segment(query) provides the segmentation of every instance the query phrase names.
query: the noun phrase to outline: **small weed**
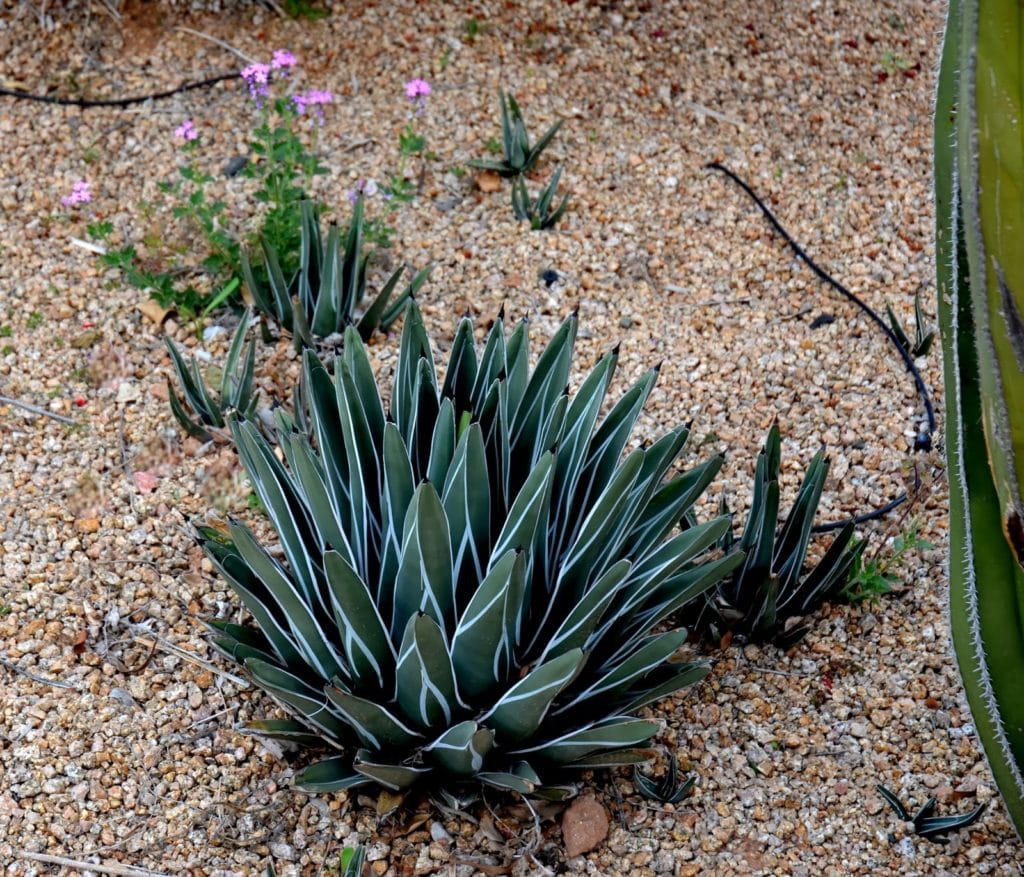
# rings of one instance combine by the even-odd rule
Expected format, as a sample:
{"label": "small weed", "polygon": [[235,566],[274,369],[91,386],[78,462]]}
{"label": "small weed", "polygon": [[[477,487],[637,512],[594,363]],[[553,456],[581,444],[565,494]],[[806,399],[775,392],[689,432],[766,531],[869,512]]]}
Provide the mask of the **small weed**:
{"label": "small weed", "polygon": [[15,352],[15,348],[8,344],[9,345],[4,345],[2,349],[0,349],[0,354],[6,356]]}
{"label": "small weed", "polygon": [[5,617],[10,614],[14,610],[10,604],[0,604],[0,617]]}
{"label": "small weed", "polygon": [[328,16],[329,11],[319,6],[312,0],[284,0],[282,7],[287,15],[295,20],[301,18],[311,21],[319,20]]}
{"label": "small weed", "polygon": [[502,150],[502,146],[498,139],[494,137],[490,137],[484,144],[484,148],[491,154],[501,154]]}
{"label": "small weed", "polygon": [[905,29],[905,24],[898,14],[892,13],[888,18],[888,22],[889,26],[902,33]]}
{"label": "small weed", "polygon": [[870,559],[864,559],[863,554],[859,555],[853,566],[850,577],[842,592],[843,597],[855,604],[870,600],[876,600],[881,596],[890,592],[900,584],[898,572],[906,563],[906,555],[913,550],[929,550],[935,547],[920,536],[920,523],[914,519],[901,534],[894,539],[891,554],[880,558],[880,549],[875,551]]}
{"label": "small weed", "polygon": [[32,311],[29,316],[26,323],[28,329],[33,330],[37,329],[43,324],[44,320],[43,314],[38,311]]}
{"label": "small weed", "polygon": [[483,26],[476,18],[470,18],[464,21],[463,32],[463,37],[464,41],[471,43],[483,32]]}
{"label": "small weed", "polygon": [[449,45],[444,51],[440,57],[439,62],[440,71],[446,70],[450,63],[453,51]]}
{"label": "small weed", "polygon": [[92,164],[98,161],[101,157],[100,151],[95,147],[89,147],[82,152],[81,157],[82,161],[87,164]]}
{"label": "small weed", "polygon": [[70,371],[69,376],[71,382],[82,383],[89,383],[91,376],[89,369],[85,367],[76,367]]}
{"label": "small weed", "polygon": [[900,55],[886,50],[880,62],[881,67],[888,73],[893,75],[911,69],[915,64]]}
{"label": "small weed", "polygon": [[455,165],[450,168],[450,172],[458,179],[464,178],[467,173],[466,168],[460,165]]}
{"label": "small weed", "polygon": [[4,326],[0,326],[0,337],[8,338],[13,336],[13,331],[11,326],[6,325]]}

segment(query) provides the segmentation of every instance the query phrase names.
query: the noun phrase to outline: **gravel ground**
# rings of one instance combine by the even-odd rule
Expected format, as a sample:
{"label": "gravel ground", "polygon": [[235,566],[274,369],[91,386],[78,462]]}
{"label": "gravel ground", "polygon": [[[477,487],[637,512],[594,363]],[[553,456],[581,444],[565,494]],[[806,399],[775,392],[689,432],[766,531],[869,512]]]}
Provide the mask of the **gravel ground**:
{"label": "gravel ground", "polygon": [[[626,773],[597,776],[591,787],[613,821],[606,844],[567,861],[555,810],[542,810],[539,833],[525,808],[500,798],[447,817],[426,803],[341,795],[308,798],[289,790],[290,764],[233,730],[268,705],[205,645],[199,620],[234,603],[187,535],[188,520],[208,512],[245,514],[245,488],[230,452],[181,440],[167,412],[161,330],[137,309],[141,297],[72,243],[93,213],[140,240],[156,231],[173,242],[189,240],[158,202],[156,183],[175,174],[171,130],[189,116],[202,132],[231,216],[246,217],[246,180],[220,178],[219,167],[243,149],[252,114],[238,83],[184,94],[151,106],[86,111],[2,99],[0,106],[0,393],[74,419],[74,426],[0,405],[0,862],[6,874],[89,873],[25,855],[96,862],[95,873],[251,874],[273,863],[281,874],[328,874],[342,844],[369,843],[370,874],[763,874],[830,875],[1019,874],[1024,853],[1007,821],[972,729],[949,645],[945,611],[946,491],[939,453],[906,458],[918,411],[908,376],[864,318],[800,267],[738,191],[702,166],[719,159],[750,180],[806,248],[870,303],[910,319],[916,291],[933,311],[930,113],[942,10],[939,3],[799,0],[790,4],[668,3],[342,3],[322,22],[287,21],[252,6],[215,16],[126,2],[120,26],[101,13],[45,31],[8,0],[0,26],[0,83],[42,92],[125,97],[238,68],[238,58],[176,25],[213,35],[256,58],[284,46],[299,55],[305,84],[338,94],[318,139],[329,174],[317,182],[322,199],[340,205],[357,178],[382,177],[397,164],[397,134],[409,116],[402,83],[418,75],[435,84],[427,111],[417,121],[437,157],[428,162],[419,199],[397,214],[394,259],[437,264],[422,300],[428,325],[445,349],[458,314],[531,313],[540,339],[579,304],[583,365],[621,339],[620,389],[653,363],[664,361],[643,434],[692,417],[702,456],[727,448],[730,462],[708,496],[742,508],[755,456],[772,418],[782,421],[788,496],[813,452],[826,443],[835,461],[821,514],[838,518],[887,501],[915,469],[924,486],[913,511],[936,550],[909,556],[903,591],[869,607],[826,606],[808,638],[788,653],[751,647],[722,650],[707,682],[656,707],[668,725],[662,741],[701,777],[692,798],[657,809],[636,795]],[[497,132],[495,90],[513,90],[534,129],[567,119],[545,163],[562,163],[573,206],[557,233],[530,233],[512,220],[507,189],[487,194],[455,172]],[[873,789],[881,782],[915,804],[934,794],[945,814],[992,802],[982,822],[944,847],[908,837]],[[88,212],[70,213],[59,201],[81,177],[93,182]],[[263,361],[283,382],[295,362],[283,344]],[[871,531],[882,551],[901,523],[888,520]],[[935,353],[923,364],[928,384],[939,394],[940,364]],[[393,364],[394,339],[375,346],[381,370]],[[170,320],[164,327],[194,347],[196,337]],[[561,276],[550,289],[538,277],[547,268]]]}

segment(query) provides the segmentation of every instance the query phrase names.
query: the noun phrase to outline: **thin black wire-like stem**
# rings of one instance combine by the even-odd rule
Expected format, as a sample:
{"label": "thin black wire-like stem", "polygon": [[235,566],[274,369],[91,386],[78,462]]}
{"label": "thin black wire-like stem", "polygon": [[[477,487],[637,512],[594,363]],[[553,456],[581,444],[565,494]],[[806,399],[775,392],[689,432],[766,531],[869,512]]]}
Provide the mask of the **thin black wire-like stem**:
{"label": "thin black wire-like stem", "polygon": [[[877,313],[860,298],[818,265],[792,237],[770,209],[745,181],[728,168],[717,162],[711,162],[705,167],[722,173],[745,192],[798,258],[802,261],[822,280],[862,310],[876,325],[890,341],[896,349],[913,379],[924,408],[927,420],[926,426],[918,431],[913,447],[914,451],[930,451],[936,421],[933,405],[926,385],[910,353],[901,343],[893,331]],[[904,492],[883,506],[851,518],[818,525],[813,528],[813,532],[821,533],[839,530],[851,523],[859,524],[878,519],[908,500],[908,494]]]}
{"label": "thin black wire-like stem", "polygon": [[186,83],[172,89],[146,95],[115,99],[87,99],[35,94],[21,90],[0,87],[0,95],[18,99],[65,106],[72,106],[82,108],[113,107],[125,107],[165,98],[188,91],[212,86],[226,80],[237,78],[237,73],[223,74],[200,81]]}

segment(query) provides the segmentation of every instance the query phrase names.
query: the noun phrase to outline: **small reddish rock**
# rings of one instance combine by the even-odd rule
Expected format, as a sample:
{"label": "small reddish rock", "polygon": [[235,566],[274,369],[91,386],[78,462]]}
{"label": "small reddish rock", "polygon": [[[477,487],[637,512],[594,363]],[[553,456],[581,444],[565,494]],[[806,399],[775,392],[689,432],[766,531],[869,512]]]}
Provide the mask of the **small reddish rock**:
{"label": "small reddish rock", "polygon": [[594,849],[604,841],[608,834],[610,821],[606,809],[591,796],[576,801],[567,809],[562,819],[562,831],[566,855],[570,858],[581,855]]}

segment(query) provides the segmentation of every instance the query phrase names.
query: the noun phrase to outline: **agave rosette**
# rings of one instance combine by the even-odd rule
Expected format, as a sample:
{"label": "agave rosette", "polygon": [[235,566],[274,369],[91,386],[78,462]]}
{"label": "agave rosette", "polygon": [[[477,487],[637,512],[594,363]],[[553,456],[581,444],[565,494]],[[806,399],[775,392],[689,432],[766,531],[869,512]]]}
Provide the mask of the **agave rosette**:
{"label": "agave rosette", "polygon": [[278,455],[253,424],[235,418],[230,424],[242,461],[280,541],[280,560],[240,522],[230,521],[227,536],[206,527],[199,532],[206,551],[248,608],[258,628],[213,621],[214,642],[294,717],[251,725],[255,733],[334,748],[337,754],[299,771],[295,782],[308,790],[338,790],[373,782],[404,789],[426,775],[440,784],[471,778],[518,793],[563,794],[566,770],[641,761],[660,723],[635,715],[642,707],[700,680],[709,670],[704,662],[673,661],[686,631],[662,629],[665,620],[738,566],[743,553],[720,554],[715,547],[730,525],[725,516],[697,525],[690,510],[722,464],[718,456],[684,472],[675,468],[689,431],[679,426],[648,446],[626,452],[631,432],[657,377],[652,369],[600,416],[617,361],[617,350],[603,356],[573,395],[568,390],[577,318],[566,319],[530,370],[526,320],[508,334],[499,316],[478,354],[470,320],[460,322],[443,383],[438,383],[431,349],[417,306],[407,312],[387,411],[358,331],[348,328],[341,354],[328,367],[307,349],[295,416],[278,414]]}

